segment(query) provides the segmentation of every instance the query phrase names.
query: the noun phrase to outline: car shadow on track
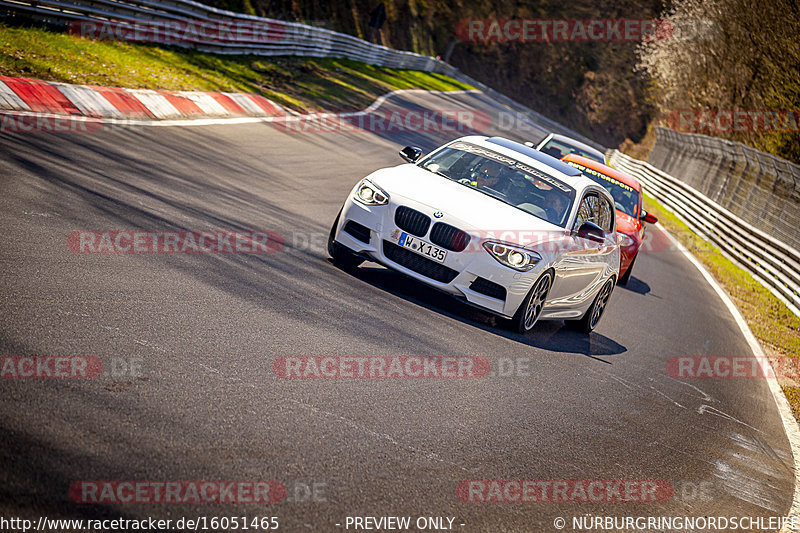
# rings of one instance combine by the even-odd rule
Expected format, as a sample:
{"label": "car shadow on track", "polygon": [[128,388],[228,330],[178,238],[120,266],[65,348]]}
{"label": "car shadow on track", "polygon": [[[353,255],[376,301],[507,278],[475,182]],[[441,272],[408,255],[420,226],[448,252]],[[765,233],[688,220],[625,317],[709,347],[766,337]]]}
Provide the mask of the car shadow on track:
{"label": "car shadow on track", "polygon": [[348,273],[373,286],[398,297],[485,331],[528,346],[558,353],[583,355],[610,364],[612,362],[597,357],[618,355],[627,351],[626,347],[607,337],[595,332],[588,335],[570,328],[562,321],[541,321],[530,334],[524,335],[511,331],[506,320],[471,306],[413,279],[375,264],[368,263]]}
{"label": "car shadow on track", "polygon": [[649,285],[645,282],[633,276],[632,275],[630,279],[626,285],[618,285],[618,288],[627,290],[641,295],[645,295],[650,293],[651,289]]}

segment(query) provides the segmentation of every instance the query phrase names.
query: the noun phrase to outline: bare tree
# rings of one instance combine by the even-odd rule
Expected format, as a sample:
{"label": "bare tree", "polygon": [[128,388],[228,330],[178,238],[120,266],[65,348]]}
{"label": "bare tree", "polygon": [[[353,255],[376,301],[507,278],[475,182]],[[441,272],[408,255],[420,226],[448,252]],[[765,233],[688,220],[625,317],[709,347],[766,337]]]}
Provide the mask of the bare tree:
{"label": "bare tree", "polygon": [[[651,96],[662,117],[678,109],[728,109],[788,111],[800,109],[800,5],[794,0],[772,0],[754,5],[747,0],[677,0],[664,18],[662,38],[640,45],[638,67],[651,81]],[[730,133],[726,136],[795,160],[800,159],[800,134],[790,129],[782,132],[751,130]]]}

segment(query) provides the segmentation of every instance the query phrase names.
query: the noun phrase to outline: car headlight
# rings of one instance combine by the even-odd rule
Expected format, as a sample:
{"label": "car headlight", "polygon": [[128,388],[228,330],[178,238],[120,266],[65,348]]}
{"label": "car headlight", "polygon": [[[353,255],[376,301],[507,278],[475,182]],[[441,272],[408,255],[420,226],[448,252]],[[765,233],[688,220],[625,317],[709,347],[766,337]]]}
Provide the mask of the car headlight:
{"label": "car headlight", "polygon": [[541,256],[536,252],[519,247],[492,241],[485,241],[483,246],[496,260],[506,266],[519,271],[529,271],[535,267],[541,259]]}
{"label": "car headlight", "polygon": [[383,205],[388,203],[389,198],[388,194],[367,179],[363,179],[358,185],[355,190],[354,199],[366,205]]}
{"label": "car headlight", "polygon": [[617,240],[619,244],[623,247],[627,247],[631,246],[635,244],[635,240],[629,235],[624,233],[618,233]]}

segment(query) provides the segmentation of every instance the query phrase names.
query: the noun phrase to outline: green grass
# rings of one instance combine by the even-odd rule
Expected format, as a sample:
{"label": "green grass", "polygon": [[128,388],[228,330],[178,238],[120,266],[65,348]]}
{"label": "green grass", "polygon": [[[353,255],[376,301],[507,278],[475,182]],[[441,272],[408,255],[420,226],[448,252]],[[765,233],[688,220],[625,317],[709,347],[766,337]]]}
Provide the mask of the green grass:
{"label": "green grass", "polygon": [[175,48],[110,41],[95,41],[77,36],[34,28],[7,27],[0,25],[0,75],[28,77],[69,83],[152,89],[246,92],[260,94],[290,108],[300,111],[320,110],[341,111],[365,108],[378,96],[392,90],[414,88],[437,90],[472,89],[467,85],[439,74],[411,70],[383,68],[345,59],[330,58],[268,57],[247,55],[223,56]]}
{"label": "green grass", "polygon": [[[645,195],[644,208],[657,216],[664,227],[698,259],[728,293],[742,314],[754,334],[770,358],[783,357],[800,357],[800,319],[795,315],[777,298],[747,272],[722,255],[718,247],[702,239],[675,215],[652,197]],[[779,382],[794,412],[796,418],[800,421],[800,384],[783,377]]]}

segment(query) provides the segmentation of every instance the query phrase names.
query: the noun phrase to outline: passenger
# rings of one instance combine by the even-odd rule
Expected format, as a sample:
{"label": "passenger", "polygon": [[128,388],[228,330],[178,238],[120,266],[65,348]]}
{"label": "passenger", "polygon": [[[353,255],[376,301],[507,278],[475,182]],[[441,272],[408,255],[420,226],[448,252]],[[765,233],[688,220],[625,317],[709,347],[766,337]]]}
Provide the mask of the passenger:
{"label": "passenger", "polygon": [[547,215],[547,220],[552,223],[557,224],[561,223],[567,204],[567,200],[563,194],[553,191],[551,191],[546,198],[546,204],[545,211]]}

